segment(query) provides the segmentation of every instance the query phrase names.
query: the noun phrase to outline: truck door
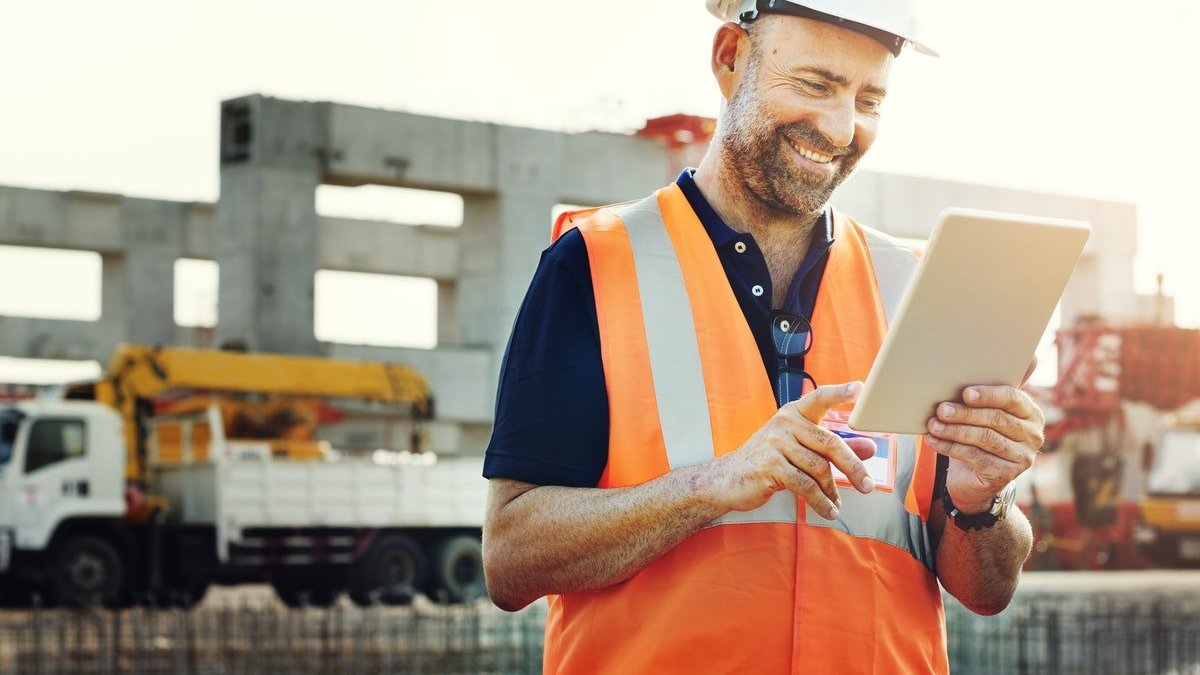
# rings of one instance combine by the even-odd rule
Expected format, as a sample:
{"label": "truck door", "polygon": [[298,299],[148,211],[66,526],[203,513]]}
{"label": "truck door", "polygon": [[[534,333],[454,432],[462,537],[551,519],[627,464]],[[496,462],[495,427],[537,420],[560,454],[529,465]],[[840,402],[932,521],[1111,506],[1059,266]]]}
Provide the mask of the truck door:
{"label": "truck door", "polygon": [[14,409],[0,410],[0,572],[5,572],[11,559],[12,534],[15,523],[15,506],[14,493],[10,486],[17,472],[12,467],[13,453],[22,415]]}
{"label": "truck door", "polygon": [[18,453],[13,460],[20,465],[11,467],[19,478],[10,483],[14,493],[17,545],[22,548],[40,548],[45,546],[59,522],[72,514],[86,511],[93,489],[87,441],[87,425],[84,419],[68,417],[46,417],[29,420],[24,437],[24,453]]}

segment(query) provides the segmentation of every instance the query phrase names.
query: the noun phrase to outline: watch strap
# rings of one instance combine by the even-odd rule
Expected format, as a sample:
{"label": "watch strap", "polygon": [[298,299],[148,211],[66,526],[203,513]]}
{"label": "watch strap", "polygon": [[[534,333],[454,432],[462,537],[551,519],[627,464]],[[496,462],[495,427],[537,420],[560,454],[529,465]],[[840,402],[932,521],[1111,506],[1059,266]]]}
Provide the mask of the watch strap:
{"label": "watch strap", "polygon": [[981,530],[993,527],[1001,518],[1005,516],[1015,497],[1015,486],[1009,485],[993,498],[992,506],[989,510],[980,513],[968,514],[962,512],[953,502],[945,485],[943,485],[941,500],[948,518],[952,520],[959,528],[965,531]]}

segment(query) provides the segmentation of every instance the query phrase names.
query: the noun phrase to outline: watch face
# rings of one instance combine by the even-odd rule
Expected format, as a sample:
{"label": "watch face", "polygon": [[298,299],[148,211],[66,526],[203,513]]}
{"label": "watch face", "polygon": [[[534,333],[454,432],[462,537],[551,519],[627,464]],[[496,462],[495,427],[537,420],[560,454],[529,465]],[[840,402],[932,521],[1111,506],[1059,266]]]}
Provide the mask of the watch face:
{"label": "watch face", "polygon": [[1012,505],[1015,501],[1016,493],[1016,485],[1011,483],[996,497],[992,508],[989,512],[998,518],[1003,518]]}

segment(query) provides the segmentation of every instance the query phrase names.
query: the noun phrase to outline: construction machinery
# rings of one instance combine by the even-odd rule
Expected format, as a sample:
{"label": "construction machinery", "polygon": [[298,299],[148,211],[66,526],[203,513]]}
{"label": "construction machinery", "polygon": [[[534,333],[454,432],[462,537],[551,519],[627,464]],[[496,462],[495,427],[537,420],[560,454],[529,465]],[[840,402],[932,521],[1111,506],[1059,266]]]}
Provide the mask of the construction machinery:
{"label": "construction machinery", "polygon": [[[403,604],[419,592],[458,602],[484,594],[479,537],[486,489],[479,459],[445,459],[423,451],[421,422],[432,415],[432,402],[425,378],[406,366],[311,357],[122,345],[115,352],[102,379],[65,387],[60,396],[26,399],[0,405],[0,602],[22,606],[38,596],[45,603],[119,605],[139,600],[191,604],[202,598],[210,583],[268,582],[286,604],[330,605],[346,590],[355,603]],[[349,422],[358,431],[375,424],[374,448],[336,448],[319,433],[325,426]]]}
{"label": "construction machinery", "polygon": [[[1156,564],[1156,558],[1147,559],[1142,541],[1150,534],[1143,521],[1148,513],[1163,514],[1154,496],[1166,466],[1176,467],[1194,432],[1176,424],[1178,414],[1200,399],[1200,330],[1164,325],[1115,326],[1091,316],[1058,331],[1059,377],[1052,391],[1042,393],[1041,403],[1047,412],[1046,446],[1024,479],[1022,506],[1033,522],[1035,541],[1030,567],[1061,569],[1136,569]],[[1195,513],[1196,529],[1200,533],[1200,513]],[[1200,460],[1198,453],[1190,461]]]}
{"label": "construction machinery", "polygon": [[1146,485],[1146,493],[1140,504],[1140,516],[1134,539],[1140,551],[1157,566],[1172,568],[1200,568],[1200,414],[1174,419],[1164,434],[1152,461]]}

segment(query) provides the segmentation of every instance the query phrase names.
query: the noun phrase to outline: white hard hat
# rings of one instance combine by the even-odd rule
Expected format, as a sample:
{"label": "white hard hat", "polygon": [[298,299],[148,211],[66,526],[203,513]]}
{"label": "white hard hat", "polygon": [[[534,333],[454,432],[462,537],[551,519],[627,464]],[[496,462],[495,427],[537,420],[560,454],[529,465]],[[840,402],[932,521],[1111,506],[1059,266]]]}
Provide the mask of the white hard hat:
{"label": "white hard hat", "polygon": [[915,12],[915,0],[770,0],[706,0],[706,6],[712,14],[723,21],[752,20],[760,13],[779,13],[805,16],[844,25],[848,28],[862,31],[884,42],[896,55],[905,44],[911,45],[916,51],[936,57],[938,53],[919,40]]}

